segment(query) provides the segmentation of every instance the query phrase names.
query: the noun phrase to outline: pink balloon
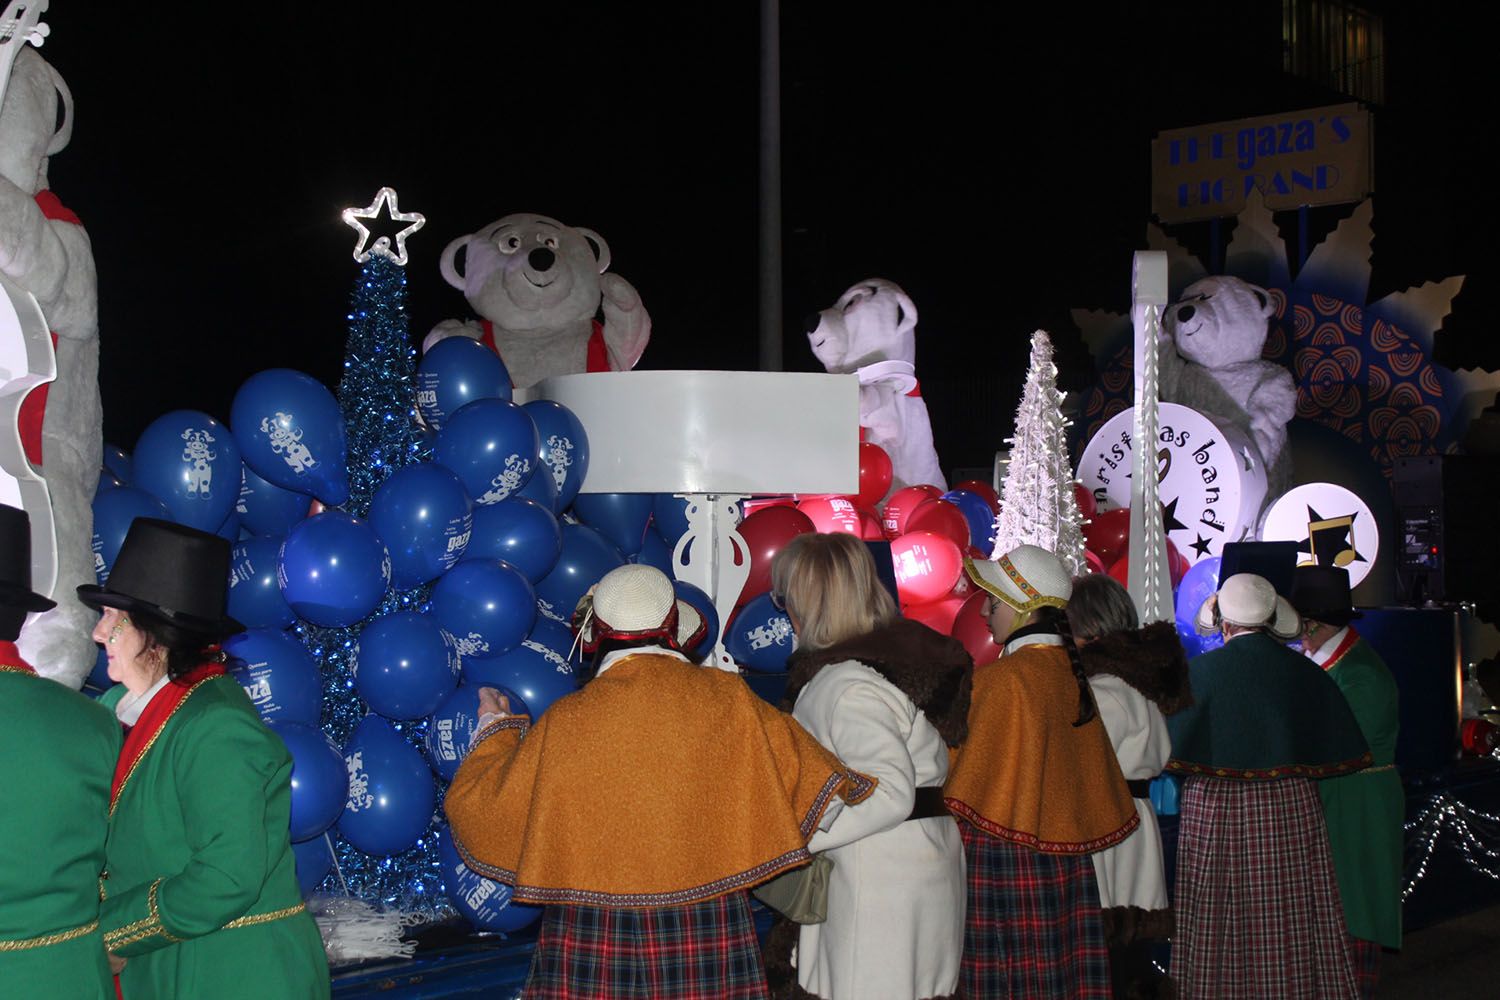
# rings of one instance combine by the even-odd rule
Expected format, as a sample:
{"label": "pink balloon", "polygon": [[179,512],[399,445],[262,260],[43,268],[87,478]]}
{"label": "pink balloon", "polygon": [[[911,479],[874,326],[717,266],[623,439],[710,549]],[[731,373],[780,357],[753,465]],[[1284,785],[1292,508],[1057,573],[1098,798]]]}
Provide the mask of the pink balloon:
{"label": "pink balloon", "polygon": [[898,593],[905,604],[920,604],[939,600],[949,595],[963,571],[961,552],[952,540],[936,533],[925,531],[911,531],[890,542]]}
{"label": "pink balloon", "polygon": [[904,616],[922,623],[940,633],[947,635],[951,634],[956,617],[965,602],[962,598],[950,597],[938,601],[921,604],[908,605],[902,609]]}
{"label": "pink balloon", "polygon": [[906,519],[903,533],[914,531],[930,531],[948,538],[954,542],[961,552],[967,549],[970,543],[969,523],[957,506],[941,499],[923,501],[913,509]]}
{"label": "pink balloon", "polygon": [[1001,655],[1001,648],[994,642],[982,610],[987,593],[979,589],[965,601],[956,617],[950,634],[962,643],[971,656],[976,666],[982,666],[998,660]]}
{"label": "pink balloon", "polygon": [[909,486],[898,490],[887,500],[882,517],[883,530],[887,539],[894,539],[906,531],[906,520],[914,509],[926,500],[937,500],[942,494],[935,486],[924,484],[915,486]]}
{"label": "pink balloon", "polygon": [[868,541],[883,541],[885,537],[880,517],[873,508],[861,507],[859,513],[861,524],[861,539]]}
{"label": "pink balloon", "polygon": [[863,532],[859,511],[851,498],[840,496],[832,496],[800,500],[796,508],[810,519],[818,532],[825,533],[845,532],[859,536]]}

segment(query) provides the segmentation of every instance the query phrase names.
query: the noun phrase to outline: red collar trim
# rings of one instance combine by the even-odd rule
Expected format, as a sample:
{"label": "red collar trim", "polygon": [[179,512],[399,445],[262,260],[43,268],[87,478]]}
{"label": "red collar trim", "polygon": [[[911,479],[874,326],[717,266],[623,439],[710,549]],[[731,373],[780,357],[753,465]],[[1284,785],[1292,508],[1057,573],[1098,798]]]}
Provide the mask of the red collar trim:
{"label": "red collar trim", "polygon": [[36,675],[36,671],[21,655],[15,643],[10,641],[0,641],[0,672],[12,672]]}
{"label": "red collar trim", "polygon": [[150,700],[138,721],[126,735],[113,777],[109,812],[112,816],[124,787],[171,717],[201,685],[216,677],[226,675],[225,669],[217,663],[208,663],[200,666],[179,681],[170,682]]}
{"label": "red collar trim", "polygon": [[1349,627],[1344,638],[1322,666],[1325,671],[1332,669],[1349,651],[1355,643],[1359,641],[1359,636],[1353,627]]}

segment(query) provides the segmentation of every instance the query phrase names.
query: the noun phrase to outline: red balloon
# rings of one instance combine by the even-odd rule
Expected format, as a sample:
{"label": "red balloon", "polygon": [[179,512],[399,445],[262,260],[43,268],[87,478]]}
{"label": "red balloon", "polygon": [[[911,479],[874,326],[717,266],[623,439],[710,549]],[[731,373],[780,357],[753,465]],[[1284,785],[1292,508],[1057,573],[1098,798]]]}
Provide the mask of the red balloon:
{"label": "red balloon", "polygon": [[902,610],[903,616],[920,622],[945,635],[951,634],[955,619],[964,603],[962,598],[950,597],[934,602],[904,606]]}
{"label": "red balloon", "polygon": [[950,635],[962,643],[971,656],[976,666],[992,663],[1000,658],[1002,650],[994,641],[982,609],[987,593],[979,589],[965,601],[956,616]]}
{"label": "red balloon", "polygon": [[1000,506],[999,496],[990,484],[977,480],[967,480],[956,485],[953,489],[965,490],[976,494],[985,499],[995,513],[998,514]]}
{"label": "red balloon", "polygon": [[1086,548],[1096,553],[1105,565],[1111,565],[1127,552],[1129,544],[1130,513],[1128,508],[1117,508],[1096,514],[1088,525],[1083,526]]}
{"label": "red balloon", "polygon": [[832,496],[800,500],[796,508],[810,519],[818,532],[829,533],[842,532],[861,535],[861,521],[859,512],[851,498],[840,496]]}
{"label": "red balloon", "polygon": [[1090,573],[1106,573],[1106,568],[1104,562],[1092,550],[1085,550],[1085,559]]}
{"label": "red balloon", "polygon": [[1074,483],[1074,490],[1075,499],[1081,515],[1085,520],[1093,518],[1097,511],[1097,503],[1093,493],[1080,483]]}
{"label": "red balloon", "polygon": [[1129,559],[1128,554],[1119,558],[1109,567],[1108,575],[1124,586],[1128,587],[1129,567]]}
{"label": "red balloon", "polygon": [[942,494],[935,486],[923,484],[903,488],[894,492],[885,504],[882,521],[885,538],[894,539],[906,531],[906,520],[914,509],[926,500],[937,500]]}
{"label": "red balloon", "polygon": [[879,514],[871,507],[860,507],[859,514],[861,525],[861,539],[868,541],[881,541],[885,539],[884,531]]}
{"label": "red balloon", "polygon": [[857,499],[860,505],[871,505],[879,502],[890,488],[892,482],[893,468],[888,454],[878,445],[862,441],[859,446],[859,489]]}
{"label": "red balloon", "polygon": [[963,571],[960,549],[948,538],[929,531],[911,531],[890,542],[898,593],[903,604],[918,604],[936,601],[948,596]]}
{"label": "red balloon", "polygon": [[806,514],[790,506],[772,506],[758,510],[744,519],[738,527],[739,534],[746,540],[750,562],[750,572],[736,604],[742,604],[770,590],[772,559],[796,535],[816,532],[814,524]]}
{"label": "red balloon", "polygon": [[749,497],[741,502],[743,517],[748,518],[751,514],[769,507],[795,507],[796,502],[793,498],[786,496],[768,496],[766,497]]}
{"label": "red balloon", "polygon": [[914,531],[929,531],[946,537],[953,541],[961,552],[966,551],[970,543],[969,523],[957,506],[941,499],[926,501],[916,506],[907,517],[903,533]]}
{"label": "red balloon", "polygon": [[[1169,539],[1165,539],[1164,543],[1171,587],[1175,590],[1191,563],[1181,554]],[[1108,574],[1122,584],[1128,586],[1129,561],[1128,554],[1123,555],[1110,566]],[[1093,553],[1086,552],[1086,558]]]}

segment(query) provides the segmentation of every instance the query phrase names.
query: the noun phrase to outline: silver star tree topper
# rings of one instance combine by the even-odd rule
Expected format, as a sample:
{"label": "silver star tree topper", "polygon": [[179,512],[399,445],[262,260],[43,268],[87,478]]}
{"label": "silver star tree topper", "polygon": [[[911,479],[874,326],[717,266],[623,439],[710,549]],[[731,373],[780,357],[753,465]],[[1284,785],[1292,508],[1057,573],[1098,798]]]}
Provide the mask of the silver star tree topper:
{"label": "silver star tree topper", "polygon": [[[360,263],[368,262],[372,254],[378,254],[386,257],[399,266],[405,266],[408,260],[405,243],[407,237],[421,228],[425,223],[425,217],[418,213],[403,213],[398,210],[397,194],[393,188],[382,187],[370,205],[362,209],[351,207],[343,209],[342,216],[345,223],[355,229],[359,237],[353,253],[354,259]],[[394,235],[395,251],[391,251],[391,238],[383,235],[377,238],[372,247],[366,248],[372,233],[362,220],[375,220],[381,218],[381,206],[386,208],[387,217],[394,222],[403,222],[408,224]]]}

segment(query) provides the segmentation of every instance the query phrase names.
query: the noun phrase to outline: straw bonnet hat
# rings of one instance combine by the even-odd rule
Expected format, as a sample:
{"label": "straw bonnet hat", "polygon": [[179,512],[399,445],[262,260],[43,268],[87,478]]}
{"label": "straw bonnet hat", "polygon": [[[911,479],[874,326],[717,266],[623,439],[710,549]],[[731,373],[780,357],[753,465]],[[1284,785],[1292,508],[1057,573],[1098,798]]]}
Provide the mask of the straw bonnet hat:
{"label": "straw bonnet hat", "polygon": [[702,636],[706,626],[703,618],[690,604],[677,598],[671,582],[661,571],[648,565],[628,564],[610,571],[581,599],[573,616],[574,626],[585,652],[592,653],[603,639],[627,639],[660,638],[681,649],[691,648]]}
{"label": "straw bonnet hat", "polygon": [[1023,544],[994,560],[976,560],[966,557],[964,563],[967,574],[975,584],[1020,614],[1028,613],[1042,606],[1065,608],[1072,593],[1072,581],[1061,561],[1051,552],[1035,545]]}
{"label": "straw bonnet hat", "polygon": [[1290,640],[1300,633],[1301,619],[1291,604],[1277,594],[1269,581],[1255,574],[1239,573],[1222,582],[1217,593],[1210,596],[1199,609],[1194,626],[1200,634],[1211,634],[1218,631],[1221,622],[1244,627],[1264,628],[1277,639]]}

